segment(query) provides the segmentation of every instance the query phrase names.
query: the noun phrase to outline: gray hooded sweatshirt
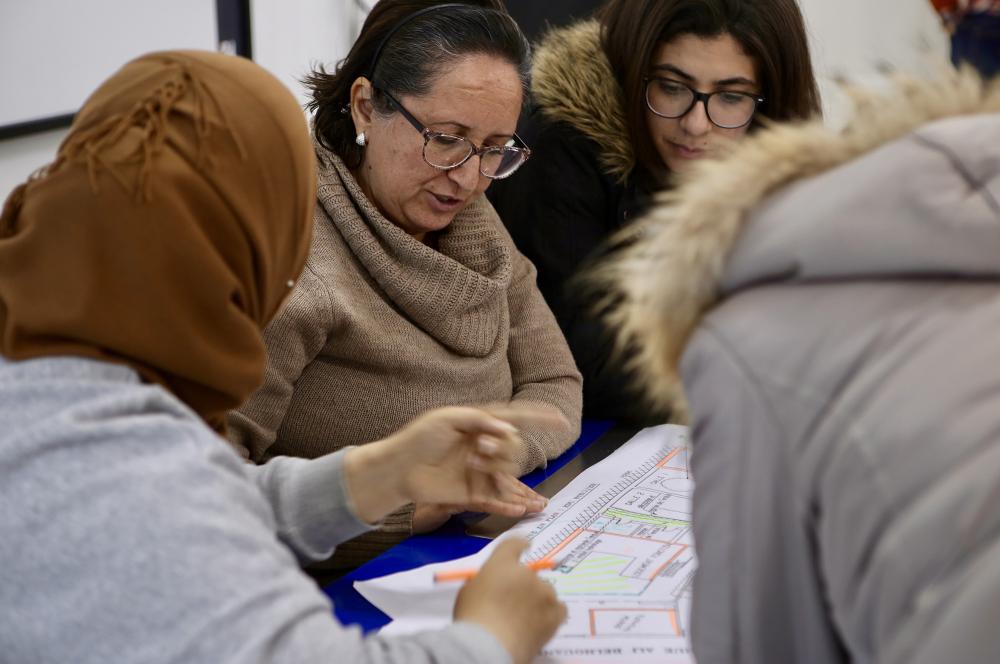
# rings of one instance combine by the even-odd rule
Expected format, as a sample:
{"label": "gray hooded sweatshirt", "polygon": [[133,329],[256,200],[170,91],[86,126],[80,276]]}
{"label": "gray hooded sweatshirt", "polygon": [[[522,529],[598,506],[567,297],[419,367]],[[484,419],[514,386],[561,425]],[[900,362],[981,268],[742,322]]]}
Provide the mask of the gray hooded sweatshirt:
{"label": "gray hooded sweatshirt", "polygon": [[278,458],[261,467],[246,464],[185,405],[160,387],[143,384],[132,369],[98,361],[65,357],[13,362],[0,358],[0,661],[13,663],[160,662],[221,664],[263,662],[314,663],[507,663],[510,657],[494,637],[478,625],[462,623],[411,638],[364,638],[357,628],[344,628],[335,621],[329,601],[299,569],[299,563],[328,558],[336,544],[369,529],[353,511],[342,482],[342,452],[313,460]]}

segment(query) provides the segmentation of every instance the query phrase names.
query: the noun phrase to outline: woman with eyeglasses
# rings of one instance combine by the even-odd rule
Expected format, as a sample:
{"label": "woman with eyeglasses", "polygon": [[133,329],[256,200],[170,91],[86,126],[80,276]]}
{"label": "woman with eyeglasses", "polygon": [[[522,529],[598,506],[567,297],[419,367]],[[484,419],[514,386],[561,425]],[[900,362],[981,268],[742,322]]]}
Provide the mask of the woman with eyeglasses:
{"label": "woman with eyeglasses", "polygon": [[532,86],[533,106],[521,135],[532,144],[534,155],[517,176],[496,185],[489,195],[520,250],[537,266],[540,289],[562,327],[584,378],[584,416],[648,421],[665,418],[668,414],[646,406],[631,390],[631,378],[612,351],[612,337],[594,314],[594,302],[572,281],[583,265],[598,254],[606,238],[645,210],[655,191],[671,186],[673,178],[701,159],[715,155],[766,120],[785,121],[807,118],[819,112],[819,99],[812,71],[803,19],[795,0],[609,0],[594,18],[550,33],[536,50]]}
{"label": "woman with eyeglasses", "polygon": [[[558,326],[536,286],[534,266],[518,252],[483,192],[492,182],[512,175],[532,154],[515,132],[528,78],[529,45],[499,2],[440,3],[429,0],[384,0],[375,6],[347,57],[332,74],[320,69],[309,76],[319,179],[313,242],[304,272],[287,304],[265,332],[269,362],[263,387],[229,419],[232,441],[247,458],[259,464],[277,455],[311,457],[383,437],[428,409],[454,404],[542,404],[558,408],[574,426],[559,432],[524,429],[516,460],[523,474],[563,452],[579,434],[581,379]],[[344,544],[316,576],[323,580],[360,564],[409,534],[437,528],[453,513],[481,506],[416,504],[388,516],[378,531]],[[519,483],[524,512],[542,509],[545,500]]]}
{"label": "woman with eyeglasses", "polygon": [[527,542],[507,539],[458,594],[452,625],[410,636],[362,635],[359,629],[338,624],[328,598],[300,571],[298,562],[326,558],[341,540],[364,531],[406,501],[479,501],[502,508],[511,498],[498,478],[514,470],[519,426],[565,426],[563,416],[536,408],[443,408],[424,415],[384,439],[314,459],[275,458],[261,466],[245,463],[222,437],[227,413],[258,386],[266,360],[260,331],[295,285],[309,250],[316,187],[314,149],[299,105],[277,79],[246,59],[205,51],[151,53],[124,65],[84,102],[54,160],[9,194],[0,215],[0,660],[36,664],[121,662],[155,664],[333,663],[368,664],[529,664],[567,616],[552,587],[518,560]]}

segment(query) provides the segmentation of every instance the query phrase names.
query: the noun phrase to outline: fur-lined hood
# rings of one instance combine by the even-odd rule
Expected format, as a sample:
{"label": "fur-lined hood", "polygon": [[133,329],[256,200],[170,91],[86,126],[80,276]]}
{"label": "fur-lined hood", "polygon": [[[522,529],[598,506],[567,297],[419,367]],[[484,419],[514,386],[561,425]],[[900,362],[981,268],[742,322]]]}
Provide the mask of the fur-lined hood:
{"label": "fur-lined hood", "polygon": [[636,349],[631,361],[648,396],[658,405],[669,404],[682,422],[686,413],[677,367],[687,341],[705,314],[723,298],[756,284],[805,280],[970,276],[1000,280],[1000,78],[989,87],[968,71],[934,83],[901,82],[889,96],[857,95],[855,119],[838,133],[817,122],[766,128],[735,146],[727,156],[700,164],[673,190],[661,194],[653,210],[619,237],[628,246],[595,270],[592,280],[608,293],[609,325],[618,331],[619,346]]}
{"label": "fur-lined hood", "polygon": [[622,91],[612,71],[610,63],[601,45],[600,26],[596,20],[588,20],[549,32],[538,47],[534,55],[532,91],[533,99],[547,119],[566,123],[600,145],[600,160],[605,171],[619,182],[624,181],[635,167],[635,159],[627,129]]}

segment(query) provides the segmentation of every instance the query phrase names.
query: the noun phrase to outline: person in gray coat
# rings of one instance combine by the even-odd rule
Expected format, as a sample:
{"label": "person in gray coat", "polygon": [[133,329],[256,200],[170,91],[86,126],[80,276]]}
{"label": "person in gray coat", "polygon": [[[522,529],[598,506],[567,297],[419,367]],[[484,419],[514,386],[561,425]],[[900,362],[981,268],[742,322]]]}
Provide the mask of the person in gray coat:
{"label": "person in gray coat", "polygon": [[943,82],[903,84],[888,98],[861,100],[853,123],[840,134],[815,124],[774,127],[735,147],[726,158],[704,165],[641,222],[631,244],[594,277],[623,299],[612,315],[622,341],[640,349],[635,362],[651,398],[687,409],[692,430],[693,524],[699,558],[690,631],[698,664],[830,663],[939,664],[1000,662],[1000,344],[1000,95],[1000,87],[963,74]]}

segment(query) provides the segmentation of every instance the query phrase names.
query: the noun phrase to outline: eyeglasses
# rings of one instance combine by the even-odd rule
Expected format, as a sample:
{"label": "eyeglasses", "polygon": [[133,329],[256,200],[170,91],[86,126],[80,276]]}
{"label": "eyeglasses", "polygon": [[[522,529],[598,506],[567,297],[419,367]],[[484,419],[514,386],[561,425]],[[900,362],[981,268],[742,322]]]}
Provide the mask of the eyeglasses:
{"label": "eyeglasses", "polygon": [[443,170],[450,170],[461,166],[476,154],[480,157],[479,171],[484,176],[491,179],[503,179],[514,173],[530,157],[531,151],[516,134],[504,145],[478,146],[467,138],[450,134],[430,130],[418,120],[396,99],[383,89],[376,87],[416,130],[423,134],[424,142],[422,155],[426,163],[435,168]]}
{"label": "eyeglasses", "polygon": [[722,90],[710,93],[699,92],[680,82],[660,77],[646,77],[645,97],[647,106],[657,116],[672,119],[681,118],[691,111],[698,102],[704,103],[708,119],[718,127],[729,129],[740,128],[750,123],[759,105],[764,102],[764,98],[744,92]]}

